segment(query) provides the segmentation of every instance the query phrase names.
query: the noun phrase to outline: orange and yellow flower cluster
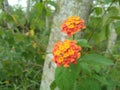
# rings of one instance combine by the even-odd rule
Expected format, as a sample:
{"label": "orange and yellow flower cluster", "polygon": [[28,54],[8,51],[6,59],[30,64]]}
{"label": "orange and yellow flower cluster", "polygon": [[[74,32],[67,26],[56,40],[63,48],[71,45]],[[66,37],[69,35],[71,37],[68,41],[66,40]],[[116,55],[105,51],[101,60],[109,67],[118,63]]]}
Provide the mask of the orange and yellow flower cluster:
{"label": "orange and yellow flower cluster", "polygon": [[55,44],[53,50],[52,51],[54,58],[53,56],[53,60],[57,65],[58,66],[62,66],[63,65],[65,67],[70,67],[68,66],[72,63],[75,64],[77,59],[80,57],[81,53],[80,54],[81,48],[81,47],[77,45],[76,46],[76,41],[72,40],[65,40],[64,42],[60,41]]}
{"label": "orange and yellow flower cluster", "polygon": [[70,37],[71,36],[77,32],[81,31],[81,30],[86,28],[84,24],[84,20],[80,19],[81,18],[77,16],[73,16],[71,17],[70,17],[66,20],[64,21],[61,27],[63,29],[61,31],[65,33]]}

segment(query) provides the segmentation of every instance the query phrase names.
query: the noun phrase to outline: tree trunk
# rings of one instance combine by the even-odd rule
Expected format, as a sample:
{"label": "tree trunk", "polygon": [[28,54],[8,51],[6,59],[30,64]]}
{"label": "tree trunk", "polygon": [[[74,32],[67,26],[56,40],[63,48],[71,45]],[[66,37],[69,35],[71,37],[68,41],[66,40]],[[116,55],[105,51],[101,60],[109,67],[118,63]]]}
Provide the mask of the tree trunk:
{"label": "tree trunk", "polygon": [[23,32],[24,33],[28,31],[29,31],[29,26],[30,28],[29,24],[29,20],[30,8],[30,0],[27,0],[27,4],[25,17],[26,23],[25,21],[25,26]]}
{"label": "tree trunk", "polygon": [[[117,21],[115,19],[112,23],[111,21],[109,28],[110,30],[109,34],[110,33],[108,38],[108,42],[106,52],[106,54],[112,54],[114,46],[116,42],[117,38],[117,34],[115,29],[113,23]],[[119,3],[113,5],[116,6],[119,11],[119,16],[120,14],[120,8]]]}
{"label": "tree trunk", "polygon": [[30,6],[30,0],[27,0],[27,4],[25,17],[25,18],[27,22],[29,18]]}
{"label": "tree trunk", "polygon": [[3,3],[4,6],[3,9],[7,14],[9,14],[9,10],[10,6],[9,5],[8,0],[4,0]]}
{"label": "tree trunk", "polygon": [[110,26],[110,32],[108,40],[108,46],[107,44],[106,54],[112,54],[112,50],[115,44],[117,38],[117,34],[113,25],[113,23],[111,23]]}
{"label": "tree trunk", "polygon": [[[62,33],[61,34],[60,27],[62,22],[69,16],[75,15],[80,16],[87,21],[90,11],[90,7],[93,1],[94,0],[57,0],[58,8],[58,9],[55,15],[54,14],[53,23],[51,30],[49,41],[48,45],[47,52],[51,52],[54,44],[56,42],[59,40],[63,40],[62,41],[66,38],[66,35]],[[40,87],[40,90],[50,90],[50,85],[54,79],[54,74],[56,66],[52,61],[52,54],[47,54],[45,60],[43,69],[43,73]]]}

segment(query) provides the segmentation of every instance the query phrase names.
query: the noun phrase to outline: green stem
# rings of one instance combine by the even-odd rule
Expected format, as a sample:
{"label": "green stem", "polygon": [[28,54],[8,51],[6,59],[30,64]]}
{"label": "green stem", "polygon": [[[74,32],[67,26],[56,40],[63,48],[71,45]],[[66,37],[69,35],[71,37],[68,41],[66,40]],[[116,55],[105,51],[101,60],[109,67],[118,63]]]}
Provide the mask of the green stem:
{"label": "green stem", "polygon": [[73,35],[73,40],[75,40],[75,35]]}

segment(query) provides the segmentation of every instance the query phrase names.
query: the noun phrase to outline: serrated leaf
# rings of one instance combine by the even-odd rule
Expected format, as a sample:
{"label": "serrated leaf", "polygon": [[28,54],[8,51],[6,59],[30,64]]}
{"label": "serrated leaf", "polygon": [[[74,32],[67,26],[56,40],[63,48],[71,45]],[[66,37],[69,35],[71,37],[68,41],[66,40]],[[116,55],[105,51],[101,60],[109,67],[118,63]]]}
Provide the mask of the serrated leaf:
{"label": "serrated leaf", "polygon": [[97,54],[88,54],[82,57],[82,59],[86,62],[95,64],[108,65],[113,65],[114,64],[113,61],[109,59],[104,56]]}
{"label": "serrated leaf", "polygon": [[60,67],[56,68],[55,75],[55,81],[60,90],[72,90],[73,86],[73,85],[79,74],[80,70],[79,63],[78,63],[74,65],[72,65],[68,68]]}

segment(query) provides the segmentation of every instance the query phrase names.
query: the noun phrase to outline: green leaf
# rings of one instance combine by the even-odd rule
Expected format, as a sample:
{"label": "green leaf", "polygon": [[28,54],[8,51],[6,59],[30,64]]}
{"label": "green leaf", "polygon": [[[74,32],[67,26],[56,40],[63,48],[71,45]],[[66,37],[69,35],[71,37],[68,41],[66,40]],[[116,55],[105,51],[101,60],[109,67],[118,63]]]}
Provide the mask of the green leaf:
{"label": "green leaf", "polygon": [[[115,20],[115,19],[119,17],[115,17],[118,16],[119,12],[118,8],[114,7],[110,7],[107,12],[104,16],[102,20],[102,26],[108,25],[109,24]],[[102,27],[101,28],[102,30]]]}
{"label": "green leaf", "polygon": [[109,34],[109,24],[107,24],[101,28],[100,32],[95,35],[97,35],[96,38],[96,42],[100,43],[108,38]]}
{"label": "green leaf", "polygon": [[106,33],[107,33],[105,29],[105,27],[103,27],[103,31],[102,29],[99,33],[96,33],[93,37],[93,38],[96,42],[97,44],[101,42],[102,42],[102,41],[107,39]]}
{"label": "green leaf", "polygon": [[87,40],[85,39],[79,39],[81,40],[77,40],[77,44],[83,47],[89,47],[90,49],[90,45],[89,45]]}
{"label": "green leaf", "polygon": [[50,88],[51,90],[55,90],[56,86],[56,85],[55,81],[53,81],[50,86]]}
{"label": "green leaf", "polygon": [[[89,25],[95,28],[97,27],[97,29],[95,30],[100,29],[98,27],[101,27],[102,23],[99,22],[102,22],[103,19],[101,17],[97,17],[91,16],[90,17],[88,21]],[[92,30],[91,29],[91,31],[92,31]]]}
{"label": "green leaf", "polygon": [[25,37],[26,36],[22,36],[24,35],[17,33],[19,34],[15,34],[14,37],[15,41],[23,41]]}
{"label": "green leaf", "polygon": [[56,8],[58,7],[56,2],[54,1],[48,1],[48,3]]}
{"label": "green leaf", "polygon": [[87,78],[89,79],[83,79],[78,82],[74,83],[76,84],[73,90],[101,90],[100,87],[100,83],[99,85],[98,81],[91,79]]}
{"label": "green leaf", "polygon": [[113,65],[113,61],[109,59],[104,56],[97,54],[88,54],[82,57],[82,59],[86,62],[95,64],[108,65]]}
{"label": "green leaf", "polygon": [[108,13],[106,13],[110,15],[108,16],[115,16],[119,14],[119,9],[115,6],[113,6],[108,9]]}
{"label": "green leaf", "polygon": [[0,36],[4,34],[4,33],[1,29],[0,32]]}
{"label": "green leaf", "polygon": [[3,0],[0,0],[0,2],[3,2]]}
{"label": "green leaf", "polygon": [[74,82],[75,82],[79,74],[80,70],[79,63],[78,63],[74,65],[72,65],[68,68],[61,67],[57,67],[55,73],[55,81],[60,90],[72,90]]}
{"label": "green leaf", "polygon": [[96,73],[100,73],[100,72],[102,68],[101,69],[100,65],[93,65],[91,66],[93,69],[93,71],[94,69]]}
{"label": "green leaf", "polygon": [[112,2],[116,0],[105,0],[103,1],[107,4]]}
{"label": "green leaf", "polygon": [[102,8],[100,7],[95,7],[95,13],[98,15],[102,14]]}
{"label": "green leaf", "polygon": [[109,18],[113,19],[120,20],[120,16],[112,16]]}
{"label": "green leaf", "polygon": [[83,62],[80,62],[80,66],[82,71],[88,74],[91,73],[91,70],[87,63]]}
{"label": "green leaf", "polygon": [[106,78],[107,77],[103,76],[95,75],[94,73],[93,77],[97,80],[103,85],[107,85],[109,83]]}
{"label": "green leaf", "polygon": [[119,36],[120,32],[120,21],[118,21],[114,23],[114,26],[116,31]]}

